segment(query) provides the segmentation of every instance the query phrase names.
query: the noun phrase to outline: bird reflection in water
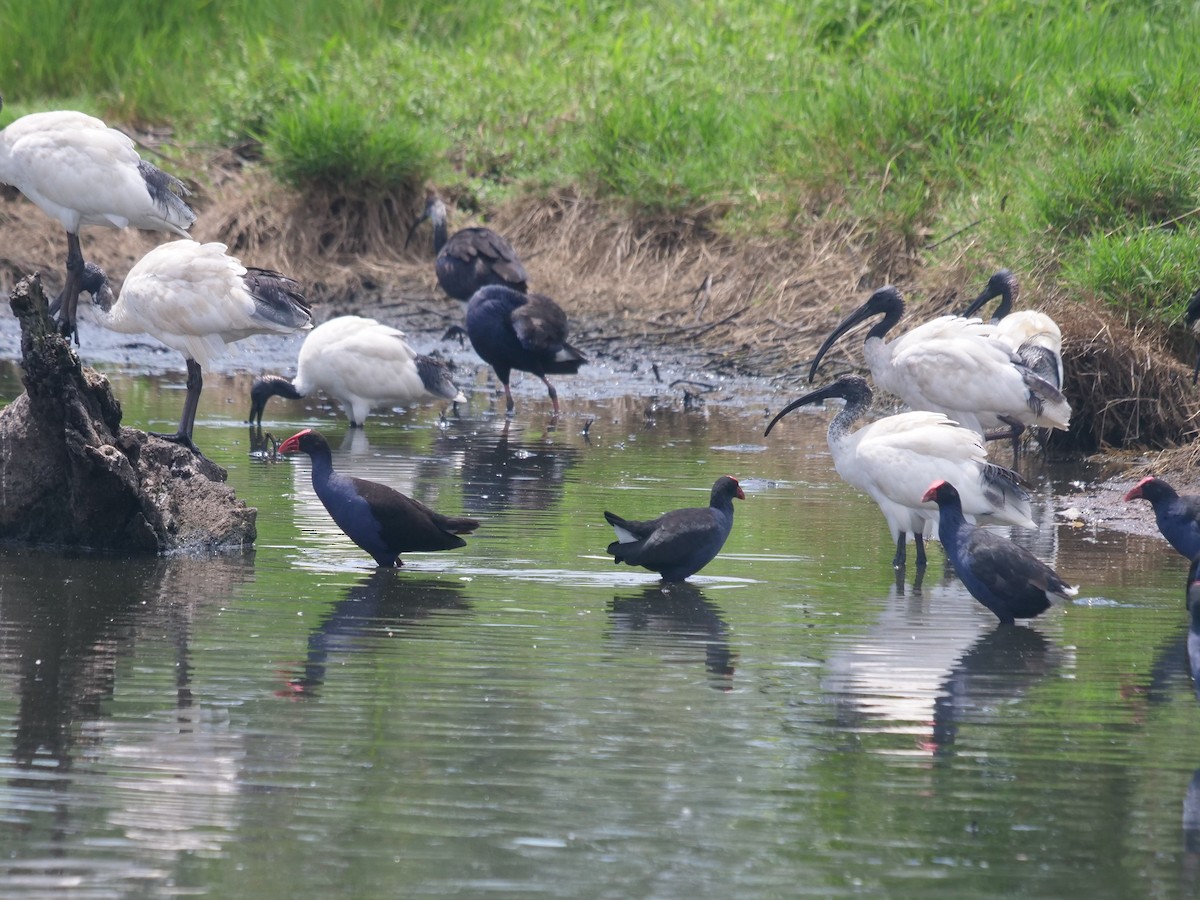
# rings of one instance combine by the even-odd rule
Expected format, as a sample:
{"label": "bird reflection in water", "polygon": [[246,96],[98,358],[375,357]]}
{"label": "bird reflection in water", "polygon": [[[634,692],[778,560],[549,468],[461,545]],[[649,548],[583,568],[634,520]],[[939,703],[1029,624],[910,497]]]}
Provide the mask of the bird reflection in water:
{"label": "bird reflection in water", "polygon": [[731,690],[737,655],[730,649],[727,638],[728,627],[717,605],[708,600],[697,586],[684,582],[667,584],[657,583],[647,586],[637,595],[630,597],[615,596],[609,609],[611,631],[608,638],[630,645],[641,644],[636,638],[645,636],[649,642],[663,650],[702,648],[706,671],[715,677],[711,685],[720,690]]}
{"label": "bird reflection in water", "polygon": [[378,569],[349,588],[309,636],[307,656],[299,672],[288,678],[286,688],[278,691],[276,695],[296,698],[316,696],[317,690],[326,680],[331,655],[361,652],[369,637],[385,633],[405,633],[417,625],[441,623],[435,617],[438,612],[469,611],[470,605],[463,595],[461,582],[436,579],[417,579],[397,574],[393,569]]}
{"label": "bird reflection in water", "polygon": [[511,509],[540,511],[549,509],[561,501],[567,473],[577,462],[578,452],[575,448],[555,443],[550,428],[542,437],[523,440],[518,436],[510,437],[510,423],[506,420],[498,433],[481,432],[471,435],[468,441],[445,439],[453,445],[444,449],[462,452],[463,504],[467,514],[503,513]]}

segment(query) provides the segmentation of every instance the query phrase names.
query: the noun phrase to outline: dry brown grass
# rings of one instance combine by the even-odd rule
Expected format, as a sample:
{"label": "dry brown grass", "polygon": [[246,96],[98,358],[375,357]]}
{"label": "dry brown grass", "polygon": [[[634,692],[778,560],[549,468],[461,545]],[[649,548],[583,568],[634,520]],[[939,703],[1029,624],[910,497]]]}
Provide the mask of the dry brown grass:
{"label": "dry brown grass", "polygon": [[[716,367],[799,379],[824,335],[872,288],[893,281],[913,300],[911,322],[961,308],[990,272],[964,259],[937,269],[922,269],[915,253],[898,241],[883,241],[825,218],[781,228],[778,237],[734,241],[710,227],[717,209],[697,211],[687,219],[632,219],[618,207],[565,192],[501,208],[486,224],[507,235],[528,265],[531,288],[554,297],[572,314],[583,347],[597,353],[617,347],[667,345],[703,352]],[[225,154],[206,167],[206,183],[192,199],[200,217],[193,231],[197,240],[221,240],[248,264],[279,269],[304,282],[322,315],[353,311],[400,317],[405,307],[432,308],[458,319],[461,308],[442,297],[432,273],[429,227],[422,227],[406,249],[404,239],[422,207],[422,193],[378,199],[324,194],[301,195],[273,183],[263,171]],[[1027,297],[1050,297],[1040,306],[1056,318],[1063,330],[1067,396],[1075,411],[1070,434],[1054,436],[1056,446],[1085,451],[1133,445],[1161,448],[1192,442],[1197,394],[1161,329],[1128,327],[1115,315],[1046,293],[1051,286],[1029,283]],[[58,284],[66,245],[56,226],[12,189],[0,192],[0,289],[7,290],[25,272],[43,270],[51,291]],[[84,237],[84,252],[118,279],[163,235],[92,228]],[[860,341],[848,338],[831,353],[826,372],[861,367]],[[451,227],[481,224],[459,216]]]}

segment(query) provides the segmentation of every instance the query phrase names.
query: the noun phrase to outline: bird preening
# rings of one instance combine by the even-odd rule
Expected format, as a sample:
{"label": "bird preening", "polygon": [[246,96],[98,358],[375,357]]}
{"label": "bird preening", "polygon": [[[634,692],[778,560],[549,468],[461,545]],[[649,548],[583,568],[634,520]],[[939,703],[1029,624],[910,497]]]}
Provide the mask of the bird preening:
{"label": "bird preening", "polygon": [[721,476],[712,486],[709,507],[679,509],[668,512],[654,519],[642,521],[628,520],[608,511],[604,513],[606,521],[613,527],[618,539],[608,545],[607,552],[614,557],[614,562],[643,567],[659,573],[665,582],[683,581],[702,569],[719,553],[731,532],[734,516],[733,499],[746,499],[739,482],[731,476]]}
{"label": "bird preening", "polygon": [[348,315],[333,318],[316,327],[307,335],[298,355],[296,376],[290,380],[282,376],[270,375],[257,379],[251,387],[250,422],[260,427],[267,402],[273,395],[295,400],[320,391],[331,396],[340,403],[352,428],[363,426],[371,409],[380,406],[407,406],[413,403],[437,400],[465,402],[465,398],[454,383],[445,361],[417,353],[408,343],[404,332],[370,318]]}
{"label": "bird preening", "polygon": [[315,493],[335,523],[353,542],[370,555],[380,567],[402,566],[401,554],[408,552],[425,552],[457,549],[467,545],[461,536],[474,532],[480,524],[476,519],[442,515],[419,502],[383,484],[341,474],[333,469],[332,452],[327,441],[319,432],[307,428],[286,439],[278,448],[280,454],[306,453],[312,462],[312,482]]}
{"label": "bird preening", "polygon": [[0,181],[12,185],[63,227],[67,238],[66,276],[63,288],[51,307],[63,334],[78,339],[76,311],[79,294],[84,291],[85,263],[78,234],[85,226],[127,227],[170,232],[185,238],[196,216],[183,198],[189,193],[182,181],[141,158],[132,139],[97,118],[75,111],[49,111],[22,116],[0,131]]}

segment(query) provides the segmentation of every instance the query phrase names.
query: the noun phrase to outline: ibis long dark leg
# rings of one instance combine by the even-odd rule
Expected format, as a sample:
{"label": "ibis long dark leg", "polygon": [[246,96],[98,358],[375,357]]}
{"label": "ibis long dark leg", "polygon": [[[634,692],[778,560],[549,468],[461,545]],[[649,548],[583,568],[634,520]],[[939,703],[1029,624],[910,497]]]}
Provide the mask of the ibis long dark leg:
{"label": "ibis long dark leg", "polygon": [[194,360],[188,358],[187,363],[188,378],[186,383],[187,393],[178,431],[174,435],[154,433],[157,437],[180,444],[187,447],[198,455],[202,455],[194,443],[192,437],[194,422],[202,389],[202,373],[200,364]]}
{"label": "ibis long dark leg", "polygon": [[918,571],[923,570],[927,564],[927,560],[923,534],[919,533],[914,533],[914,540],[916,547],[916,562]]}
{"label": "ibis long dark leg", "polygon": [[66,337],[72,337],[78,346],[78,334],[76,318],[76,311],[79,294],[82,288],[85,263],[82,254],[78,236],[73,233],[67,232],[68,252],[66,263],[66,278],[63,291],[50,306],[50,313],[59,315],[59,332]]}
{"label": "ibis long dark leg", "polygon": [[904,569],[906,562],[906,535],[902,532],[899,536],[896,543],[896,551],[893,560],[893,569]]}

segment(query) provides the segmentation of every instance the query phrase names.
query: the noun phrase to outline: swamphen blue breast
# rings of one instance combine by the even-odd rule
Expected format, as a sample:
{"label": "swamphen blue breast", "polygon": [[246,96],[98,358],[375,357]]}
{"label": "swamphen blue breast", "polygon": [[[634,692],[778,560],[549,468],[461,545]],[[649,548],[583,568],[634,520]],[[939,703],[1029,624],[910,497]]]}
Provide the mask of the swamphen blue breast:
{"label": "swamphen blue breast", "polygon": [[709,507],[677,509],[650,521],[630,521],[606,511],[605,518],[616,532],[618,539],[606,548],[616,562],[642,567],[660,573],[664,581],[682,581],[699,571],[719,553],[730,533],[734,517],[733,498],[746,499],[737,479],[723,475],[713,485]]}
{"label": "swamphen blue breast", "polygon": [[1124,500],[1146,499],[1150,503],[1154,511],[1159,530],[1177,552],[1190,560],[1200,554],[1200,497],[1193,495],[1181,495],[1168,483],[1158,478],[1146,477],[1125,495]]}
{"label": "swamphen blue breast", "polygon": [[1047,610],[1054,595],[1064,599],[1077,594],[1077,588],[1070,586],[1049,567],[1024,548],[1001,536],[966,522],[957,490],[947,481],[936,481],[930,487],[922,500],[936,503],[939,509],[939,538],[959,577],[972,595],[996,615],[1003,624],[1011,624],[1018,618],[1032,618]]}
{"label": "swamphen blue breast", "polygon": [[385,485],[340,474],[333,469],[331,449],[321,433],[306,429],[285,440],[279,447],[279,453],[306,452],[312,459],[312,481],[315,492],[335,522],[350,539],[373,557],[380,567],[404,565],[398,557],[403,552],[448,550],[464,547],[466,542],[458,535],[472,533],[479,526],[479,521],[464,517],[448,517],[431,510],[423,504]]}
{"label": "swamphen blue breast", "polygon": [[514,406],[509,384],[512,369],[529,372],[540,378],[546,386],[556,415],[560,413],[557,392],[545,376],[549,374],[575,374],[587,360],[579,351],[567,343],[568,325],[566,313],[549,297],[538,294],[525,294],[504,286],[492,285],[478,290],[469,302],[466,319],[467,334],[477,354],[494,369],[504,388],[507,412],[512,413]]}

